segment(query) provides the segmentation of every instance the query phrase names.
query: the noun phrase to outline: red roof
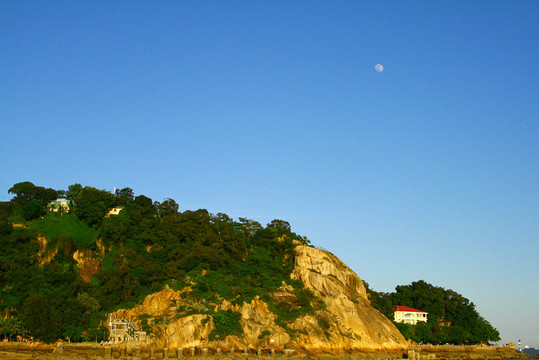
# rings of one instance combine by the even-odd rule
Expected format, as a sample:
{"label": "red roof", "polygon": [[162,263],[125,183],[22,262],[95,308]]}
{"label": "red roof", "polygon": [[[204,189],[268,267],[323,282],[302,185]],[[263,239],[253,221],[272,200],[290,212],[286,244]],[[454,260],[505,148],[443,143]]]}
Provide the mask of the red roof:
{"label": "red roof", "polygon": [[397,306],[396,310],[394,311],[410,312],[414,312],[425,313],[424,311],[415,309],[410,307],[404,306]]}

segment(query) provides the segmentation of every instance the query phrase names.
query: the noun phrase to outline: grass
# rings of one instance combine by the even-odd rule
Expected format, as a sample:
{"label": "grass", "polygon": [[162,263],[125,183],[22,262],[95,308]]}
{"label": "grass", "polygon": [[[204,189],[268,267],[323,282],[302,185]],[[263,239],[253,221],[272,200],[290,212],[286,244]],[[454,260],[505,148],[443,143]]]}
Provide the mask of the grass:
{"label": "grass", "polygon": [[29,223],[29,229],[38,233],[46,237],[51,243],[55,243],[56,240],[62,239],[71,240],[77,249],[95,249],[97,236],[97,231],[89,227],[84,222],[80,220],[74,215],[67,214],[62,216],[54,214],[50,214],[42,218],[34,220]]}

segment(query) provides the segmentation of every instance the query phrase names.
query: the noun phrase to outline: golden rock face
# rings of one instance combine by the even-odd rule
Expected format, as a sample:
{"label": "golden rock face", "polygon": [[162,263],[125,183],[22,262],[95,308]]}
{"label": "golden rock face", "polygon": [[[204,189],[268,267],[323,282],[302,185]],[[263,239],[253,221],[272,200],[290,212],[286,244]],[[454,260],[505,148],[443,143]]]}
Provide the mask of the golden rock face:
{"label": "golden rock face", "polygon": [[325,309],[315,315],[319,318],[325,319],[329,327],[322,330],[317,320],[309,316],[297,320],[295,325],[308,328],[307,335],[303,335],[296,340],[296,346],[310,351],[319,351],[335,353],[350,351],[394,351],[405,350],[407,346],[406,340],[389,320],[369,304],[365,288],[360,278],[337,257],[323,250],[305,246],[297,246],[296,251],[296,264],[291,277],[301,281],[316,295],[323,299],[326,305]]}
{"label": "golden rock face", "polygon": [[[233,310],[241,313],[241,323],[244,333],[243,337],[231,336],[210,343],[208,338],[214,326],[211,316],[198,314],[178,318],[176,309],[187,301],[180,294],[188,289],[179,291],[168,288],[148,296],[142,304],[128,310],[120,310],[111,315],[121,318],[136,320],[143,314],[149,315],[152,319],[166,319],[152,328],[154,334],[150,341],[156,346],[172,348],[206,347],[225,351],[260,348],[281,350],[285,348],[302,350],[314,353],[339,353],[353,351],[399,351],[407,349],[407,343],[393,324],[369,304],[365,288],[360,278],[338,258],[326,251],[306,246],[296,246],[295,266],[291,277],[304,283],[306,287],[325,302],[326,307],[308,315],[299,318],[288,327],[298,332],[293,339],[287,331],[275,323],[275,316],[263,300],[256,298],[249,303],[234,305],[225,300],[215,310]],[[272,296],[278,302],[296,300],[291,286],[284,284]]]}

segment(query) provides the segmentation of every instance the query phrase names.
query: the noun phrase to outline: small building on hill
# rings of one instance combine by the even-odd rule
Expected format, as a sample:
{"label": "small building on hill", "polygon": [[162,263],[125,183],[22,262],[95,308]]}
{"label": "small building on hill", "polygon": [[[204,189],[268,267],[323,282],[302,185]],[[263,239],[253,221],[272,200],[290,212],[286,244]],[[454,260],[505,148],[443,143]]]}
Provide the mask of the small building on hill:
{"label": "small building on hill", "polygon": [[120,211],[124,209],[124,207],[122,206],[117,206],[112,208],[107,212],[106,217],[108,217],[112,215],[119,215]]}
{"label": "small building on hill", "polygon": [[49,203],[47,207],[48,207],[49,211],[56,212],[60,212],[65,213],[69,212],[69,201],[63,198],[59,198]]}
{"label": "small building on hill", "polygon": [[427,322],[428,313],[421,310],[418,310],[410,307],[404,306],[397,306],[394,312],[394,321],[398,323],[402,323],[414,325],[417,325],[418,322]]}
{"label": "small building on hill", "polygon": [[120,319],[110,316],[109,319],[109,332],[110,330],[109,339],[110,343],[115,344],[126,341],[147,341],[146,332],[140,330],[140,329],[133,321],[129,321],[124,319]]}

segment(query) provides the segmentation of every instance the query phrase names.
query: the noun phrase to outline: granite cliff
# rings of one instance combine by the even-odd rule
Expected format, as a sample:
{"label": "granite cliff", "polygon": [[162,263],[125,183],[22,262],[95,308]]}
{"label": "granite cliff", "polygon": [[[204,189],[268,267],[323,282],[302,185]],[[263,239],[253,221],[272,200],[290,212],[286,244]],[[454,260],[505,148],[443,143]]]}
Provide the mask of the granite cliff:
{"label": "granite cliff", "polygon": [[[110,315],[141,323],[141,314],[151,326],[152,336],[149,341],[160,347],[193,347],[202,346],[215,349],[219,348],[225,351],[249,348],[273,348],[278,349],[289,348],[316,353],[340,353],[354,351],[402,351],[408,347],[405,339],[391,322],[369,304],[365,288],[360,278],[338,258],[326,251],[308,246],[296,246],[295,251],[295,266],[290,278],[300,281],[326,304],[312,313],[299,317],[285,329],[276,322],[276,316],[262,299],[257,297],[248,303],[236,304],[224,300],[212,310],[231,310],[241,314],[240,322],[244,336],[228,336],[210,342],[209,337],[215,326],[211,315],[202,313],[178,317],[177,309],[182,306],[189,305],[184,293],[190,291],[189,287],[179,290],[174,290],[167,287],[161,291],[147,296],[142,304],[130,309],[121,309]],[[272,296],[277,302],[294,304],[297,300],[292,286],[284,284]]]}

